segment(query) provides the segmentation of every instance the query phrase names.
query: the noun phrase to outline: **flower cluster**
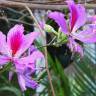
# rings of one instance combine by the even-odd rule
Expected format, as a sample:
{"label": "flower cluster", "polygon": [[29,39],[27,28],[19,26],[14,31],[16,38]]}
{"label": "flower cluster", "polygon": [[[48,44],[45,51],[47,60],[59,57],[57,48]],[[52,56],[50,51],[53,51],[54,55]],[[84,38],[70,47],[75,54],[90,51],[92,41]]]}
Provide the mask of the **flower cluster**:
{"label": "flower cluster", "polygon": [[[85,43],[92,43],[96,42],[96,25],[94,24],[87,24],[87,25],[86,29],[82,30],[79,28],[81,28],[86,24],[87,20],[86,11],[83,5],[79,4],[74,4],[76,3],[72,0],[70,0],[66,1],[67,4],[70,12],[69,17],[71,17],[67,20],[65,19],[65,15],[63,13],[55,11],[56,12],[49,12],[48,16],[49,18],[54,20],[58,25],[60,28],[59,27],[60,31],[61,32],[65,33],[63,34],[66,35],[67,39],[67,45],[72,52],[75,52],[80,53],[81,56],[83,56],[83,50],[81,46],[77,41],[77,40],[82,42]],[[49,31],[50,28],[50,30],[51,32],[56,33],[56,31],[52,31],[54,30],[49,26],[47,25],[47,27],[44,27],[42,28],[46,28],[48,27],[49,29],[47,30]],[[91,20],[93,20],[92,17]],[[44,23],[43,25],[44,26]],[[46,24],[45,25],[46,26]]]}
{"label": "flower cluster", "polygon": [[35,65],[38,58],[39,59],[44,58],[43,54],[38,50],[36,49],[34,45],[32,45],[33,41],[36,39],[39,34],[38,32],[32,32],[28,34],[24,35],[24,29],[23,25],[15,25],[14,27],[10,29],[7,35],[7,38],[1,31],[0,34],[0,66],[4,66],[6,64],[10,63],[12,67],[10,72],[9,73],[9,80],[11,80],[14,72],[16,72],[17,73],[18,81],[22,91],[25,91],[27,86],[28,87],[35,89],[38,85],[38,83],[31,78],[33,77],[31,77],[33,73],[34,73],[36,68],[35,69]]}

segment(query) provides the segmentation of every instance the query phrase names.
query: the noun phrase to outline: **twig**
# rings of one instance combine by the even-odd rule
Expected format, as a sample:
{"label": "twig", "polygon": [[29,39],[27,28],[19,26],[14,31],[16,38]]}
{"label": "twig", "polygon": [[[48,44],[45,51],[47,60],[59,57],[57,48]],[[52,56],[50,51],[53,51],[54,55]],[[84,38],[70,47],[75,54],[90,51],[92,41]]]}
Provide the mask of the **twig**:
{"label": "twig", "polygon": [[24,21],[17,19],[7,18],[9,21],[16,22],[24,24],[31,26],[33,26],[33,24],[28,23]]}
{"label": "twig", "polygon": [[[23,0],[24,1],[20,0],[14,0],[16,2],[29,3],[42,4],[53,3],[64,2],[63,0],[59,0],[51,1],[41,1],[43,2],[32,0],[33,1],[29,1]],[[13,0],[8,0],[8,1],[12,1]]]}
{"label": "twig", "polygon": [[55,45],[51,43],[56,39],[56,35],[48,44],[42,46],[36,47],[39,48],[51,46],[53,46]]}
{"label": "twig", "polygon": [[32,18],[35,22],[40,31],[42,36],[43,36],[44,40],[46,38],[43,33],[44,33],[42,29],[38,23],[38,22],[35,18],[32,12],[29,7],[28,8],[25,4],[25,7],[28,11],[30,14]]}
{"label": "twig", "polygon": [[[52,95],[55,96],[55,92],[53,87],[52,80],[49,70],[48,66],[47,55],[47,49],[48,48],[44,47],[45,53],[45,63],[46,69],[48,76],[49,81],[52,92]],[[46,42],[46,36],[43,35],[44,32],[43,31],[41,27],[39,26],[38,22],[33,15],[33,14],[29,7],[25,6],[25,7],[28,11],[30,14],[32,18],[35,22],[39,29],[42,34],[43,38],[44,36],[45,44]],[[42,32],[43,32],[43,33],[42,33]]]}

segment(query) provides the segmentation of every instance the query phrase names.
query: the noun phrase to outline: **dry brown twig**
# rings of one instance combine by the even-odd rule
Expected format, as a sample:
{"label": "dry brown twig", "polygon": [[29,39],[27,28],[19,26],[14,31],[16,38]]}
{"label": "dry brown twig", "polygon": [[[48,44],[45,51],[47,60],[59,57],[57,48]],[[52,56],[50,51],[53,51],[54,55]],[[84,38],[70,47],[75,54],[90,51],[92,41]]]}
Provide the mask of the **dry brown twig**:
{"label": "dry brown twig", "polygon": [[[65,1],[63,0],[51,0],[41,1],[31,0],[33,1],[26,0],[28,1],[24,0],[14,0],[15,2],[28,3],[29,3],[42,4],[54,3],[63,2]],[[7,0],[10,1],[14,1],[12,0]]]}
{"label": "dry brown twig", "polygon": [[[47,74],[48,74],[48,78],[52,92],[52,95],[55,96],[56,96],[55,93],[52,82],[52,80],[48,66],[47,55],[47,49],[48,48],[44,47],[45,53],[45,63]],[[28,6],[25,5],[25,7],[28,11],[32,18],[35,22],[41,33],[42,33],[44,33],[42,29],[39,25],[38,22],[34,16],[31,10]],[[43,34],[42,35],[44,39],[46,44],[46,36],[44,36]]]}

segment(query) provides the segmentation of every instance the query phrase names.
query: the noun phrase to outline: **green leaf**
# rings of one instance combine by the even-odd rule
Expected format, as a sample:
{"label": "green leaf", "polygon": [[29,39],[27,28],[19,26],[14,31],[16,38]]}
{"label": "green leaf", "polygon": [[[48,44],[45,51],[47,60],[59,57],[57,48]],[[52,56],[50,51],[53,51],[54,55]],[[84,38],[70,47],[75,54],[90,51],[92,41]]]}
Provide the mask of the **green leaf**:
{"label": "green leaf", "polygon": [[18,96],[22,96],[22,94],[20,90],[12,86],[5,86],[0,88],[0,92],[4,91],[8,91],[13,93],[14,95]]}

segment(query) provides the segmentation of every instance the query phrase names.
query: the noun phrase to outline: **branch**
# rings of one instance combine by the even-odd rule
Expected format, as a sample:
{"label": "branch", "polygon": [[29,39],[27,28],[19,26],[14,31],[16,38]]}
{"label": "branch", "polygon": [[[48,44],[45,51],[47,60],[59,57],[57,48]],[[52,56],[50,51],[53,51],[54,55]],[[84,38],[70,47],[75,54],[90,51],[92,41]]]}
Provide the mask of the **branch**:
{"label": "branch", "polygon": [[[0,6],[3,7],[11,7],[18,8],[16,7],[21,8],[25,7],[23,6],[25,5],[29,7],[31,9],[36,9],[49,10],[64,10],[62,9],[67,8],[67,5],[61,4],[40,4],[26,3],[16,2],[12,1],[2,0],[0,2]],[[85,3],[87,4],[81,4],[83,5],[87,8],[90,9],[91,8],[95,8],[96,6],[95,2],[94,4]]]}

